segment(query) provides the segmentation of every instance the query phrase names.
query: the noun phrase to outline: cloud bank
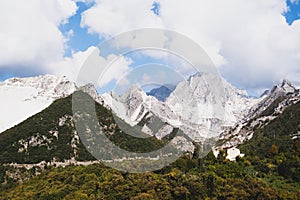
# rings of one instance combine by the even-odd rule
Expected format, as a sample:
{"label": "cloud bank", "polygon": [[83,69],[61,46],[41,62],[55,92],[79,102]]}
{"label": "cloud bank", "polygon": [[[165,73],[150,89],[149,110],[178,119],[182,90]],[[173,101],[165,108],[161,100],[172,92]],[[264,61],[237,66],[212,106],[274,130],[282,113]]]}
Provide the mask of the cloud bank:
{"label": "cloud bank", "polygon": [[[59,30],[58,26],[62,23],[66,22],[69,17],[76,13],[77,7],[75,3],[71,0],[53,0],[49,1],[31,0],[22,1],[12,0],[0,2],[0,56],[0,66],[23,66],[38,67],[42,68],[48,64],[48,63],[62,59],[64,48],[64,43],[65,39]],[[39,69],[42,71],[45,69]]]}
{"label": "cloud bank", "polygon": [[[88,27],[89,32],[98,34],[100,38],[107,38],[128,31],[140,28],[164,28],[176,31],[187,36],[192,39],[205,49],[225,78],[237,86],[255,91],[260,91],[271,86],[284,78],[289,79],[300,86],[300,21],[295,21],[290,27],[282,14],[289,11],[285,0],[229,0],[225,1],[219,0],[155,0],[159,4],[154,13],[152,9],[154,2],[147,0],[95,0],[94,5],[82,13],[81,27]],[[91,47],[84,52],[76,52],[69,58],[64,57],[64,48],[67,40],[59,30],[60,24],[67,22],[68,18],[76,13],[77,7],[75,1],[69,0],[54,0],[50,1],[30,0],[23,2],[12,0],[10,1],[0,1],[0,70],[11,66],[15,69],[25,67],[29,69],[36,68],[36,71],[51,73],[59,75],[63,74],[74,79],[82,63],[94,47]],[[131,62],[125,59],[114,72],[125,72]],[[91,0],[85,1],[91,4]]]}
{"label": "cloud bank", "polygon": [[300,21],[296,21],[289,27],[283,15],[288,9],[284,0],[262,0],[244,1],[230,0],[226,1],[214,0],[190,0],[186,1],[176,0],[171,1],[163,0],[155,1],[160,4],[160,13],[157,17],[151,10],[152,3],[147,0],[129,0],[120,2],[116,0],[96,0],[95,6],[83,13],[83,18],[82,25],[87,26],[91,32],[95,32],[104,37],[139,28],[151,27],[158,28],[165,28],[177,31],[191,38],[204,48],[222,73],[229,81],[235,84],[248,89],[258,90],[266,88],[284,78],[290,79],[297,84],[300,84],[300,39]]}

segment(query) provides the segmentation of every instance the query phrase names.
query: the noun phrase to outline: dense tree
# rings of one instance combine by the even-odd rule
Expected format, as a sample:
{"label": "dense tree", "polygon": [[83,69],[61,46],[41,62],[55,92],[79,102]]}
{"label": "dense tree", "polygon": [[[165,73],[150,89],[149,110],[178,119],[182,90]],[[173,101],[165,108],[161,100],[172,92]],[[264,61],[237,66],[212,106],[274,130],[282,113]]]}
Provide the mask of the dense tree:
{"label": "dense tree", "polygon": [[[169,166],[157,171],[138,174],[117,171],[100,164],[85,166],[49,167],[40,174],[36,175],[43,170],[38,168],[29,170],[0,165],[0,199],[129,199],[214,199],[224,200],[233,199],[300,199],[300,139],[291,137],[299,132],[300,116],[300,103],[297,103],[286,110],[264,127],[256,127],[254,137],[239,147],[246,156],[242,158],[238,158],[236,162],[226,160],[225,152],[221,152],[219,157],[215,158],[211,152],[204,158],[199,159],[197,153],[192,157],[185,155]],[[4,144],[6,138],[8,142],[13,139],[7,133],[0,137],[1,157],[2,161],[16,155],[15,161],[24,161],[23,155],[13,154],[9,150],[17,150]],[[70,151],[58,148],[55,155],[64,157]],[[79,148],[83,159],[89,158],[86,150]],[[126,140],[130,139],[118,134],[114,137],[116,144],[121,137]],[[157,147],[165,142],[153,140],[152,144]],[[112,118],[107,114],[103,122],[111,123]],[[12,177],[18,177],[25,181],[18,184]],[[35,154],[38,161],[44,155],[38,155],[38,150]],[[32,118],[36,123],[40,123],[38,119]],[[24,124],[23,128],[31,129]],[[48,111],[54,115],[53,110]],[[68,135],[62,137],[69,139]],[[136,140],[136,144],[141,142]]]}

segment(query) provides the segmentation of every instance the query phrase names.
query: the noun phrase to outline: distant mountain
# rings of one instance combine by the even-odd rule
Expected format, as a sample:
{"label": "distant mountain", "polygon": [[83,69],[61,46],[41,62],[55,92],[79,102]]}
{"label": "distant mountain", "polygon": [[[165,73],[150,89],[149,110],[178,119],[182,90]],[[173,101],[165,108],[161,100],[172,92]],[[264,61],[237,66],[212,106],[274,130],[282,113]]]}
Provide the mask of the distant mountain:
{"label": "distant mountain", "polygon": [[167,101],[166,100],[174,89],[175,89],[175,86],[164,86],[164,85],[158,88],[155,88],[145,94],[155,97],[158,100],[163,102]]}
{"label": "distant mountain", "polygon": [[0,119],[0,133],[7,129],[12,127],[18,124],[26,119],[31,116],[41,111],[49,106],[54,100],[65,97],[73,93],[76,89],[75,83],[68,81],[66,77],[58,77],[50,75],[44,75],[46,76],[41,76],[26,78],[12,78],[0,83],[0,108],[1,112]]}
{"label": "distant mountain", "polygon": [[[208,138],[212,138],[218,136],[222,130],[220,127],[232,126],[242,118],[247,115],[251,107],[258,103],[261,99],[257,99],[248,97],[245,91],[239,90],[224,80],[212,74],[199,73],[192,76],[186,81],[180,82],[167,98],[165,102],[159,101],[155,98],[151,96],[147,96],[147,94],[137,86],[133,86],[126,92],[123,95],[119,96],[111,92],[100,95],[104,101],[112,110],[118,116],[123,119],[128,123],[132,125],[136,125],[145,117],[146,113],[151,113],[173,126],[179,128],[193,140],[199,142],[203,142]],[[213,87],[218,87],[217,79],[222,80],[221,84],[224,88],[220,88],[222,97],[211,91]],[[223,102],[215,100],[223,97]],[[207,84],[209,81],[210,85]]]}

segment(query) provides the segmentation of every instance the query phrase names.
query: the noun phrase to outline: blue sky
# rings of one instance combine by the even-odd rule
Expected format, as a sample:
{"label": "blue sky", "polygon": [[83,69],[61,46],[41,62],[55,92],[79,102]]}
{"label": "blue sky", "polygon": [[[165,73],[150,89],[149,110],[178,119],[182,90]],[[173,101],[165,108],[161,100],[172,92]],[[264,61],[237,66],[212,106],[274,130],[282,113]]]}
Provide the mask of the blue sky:
{"label": "blue sky", "polygon": [[[82,17],[81,16],[83,12],[90,8],[94,5],[93,3],[89,3],[77,2],[76,4],[78,7],[76,14],[68,19],[68,23],[60,25],[59,29],[66,37],[68,34],[71,29],[73,33],[72,35],[67,43],[67,47],[65,50],[65,56],[70,57],[72,54],[72,52],[83,51],[87,49],[88,47],[93,46],[98,46],[99,44],[100,43],[104,41],[104,38],[99,37],[99,35],[95,33],[89,33],[88,29],[89,28],[80,26]],[[156,15],[159,15],[160,11],[160,5],[158,2],[154,1],[152,5],[152,8],[148,8]]]}
{"label": "blue sky", "polygon": [[65,50],[65,56],[70,57],[72,54],[72,52],[83,51],[87,49],[88,47],[92,46],[96,46],[102,41],[97,34],[93,33],[89,33],[87,27],[82,27],[80,26],[81,20],[81,14],[88,9],[94,5],[91,3],[87,4],[82,2],[77,2],[78,9],[75,15],[71,17],[68,19],[68,23],[60,25],[59,30],[66,36],[67,36],[69,31],[70,31],[74,32],[67,43],[67,47]]}
{"label": "blue sky", "polygon": [[[100,2],[90,3],[76,2],[77,10],[71,5],[61,11],[51,10],[51,5],[42,5],[42,9],[36,10],[37,16],[42,15],[54,18],[46,22],[42,21],[34,27],[35,23],[39,23],[39,20],[31,22],[29,17],[28,27],[22,27],[22,23],[12,26],[11,30],[7,31],[7,36],[13,35],[9,38],[5,38],[4,42],[11,41],[5,45],[0,45],[1,49],[9,49],[14,43],[15,38],[23,42],[25,47],[32,44],[33,51],[17,46],[10,51],[11,57],[9,61],[4,54],[0,60],[0,81],[14,76],[23,77],[32,76],[40,74],[51,73],[46,66],[48,61],[43,62],[45,56],[43,52],[49,53],[49,58],[57,60],[50,66],[55,66],[73,59],[76,53],[85,52],[90,46],[97,46],[105,40],[98,35],[112,35],[129,30],[146,26],[150,23],[156,23],[160,24],[163,18],[166,28],[172,28],[187,35],[201,36],[198,41],[204,41],[208,53],[217,64],[226,67],[220,70],[223,76],[237,87],[247,89],[251,95],[257,95],[262,88],[268,88],[287,76],[294,75],[300,73],[300,66],[291,67],[285,71],[279,68],[285,65],[287,60],[294,56],[290,52],[298,46],[287,48],[285,44],[293,44],[293,41],[289,41],[289,36],[281,40],[281,35],[289,35],[286,27],[281,31],[275,31],[273,43],[267,42],[261,49],[266,47],[271,48],[273,52],[262,53],[262,58],[253,59],[253,52],[262,41],[257,41],[247,46],[243,42],[253,35],[245,35],[242,27],[239,33],[235,30],[244,26],[251,29],[251,23],[256,23],[251,21],[251,17],[239,20],[235,15],[227,20],[229,21],[226,28],[226,20],[222,23],[222,18],[207,17],[208,26],[205,20],[199,23],[199,27],[195,25],[203,16],[200,12],[188,12],[194,9],[203,9],[204,15],[210,15],[212,8],[217,14],[224,10],[218,10],[215,4],[209,7],[209,0],[203,4],[193,1],[194,5],[181,4],[180,0],[175,4],[158,0],[150,1],[142,1],[133,0],[125,2],[104,0]],[[48,35],[50,36],[57,30],[43,31],[49,27],[38,28],[43,24],[52,23],[56,29],[57,21],[55,15],[67,23],[60,23],[58,29],[68,40],[64,44],[64,50],[60,56],[59,51],[58,39],[46,41]],[[286,23],[293,29],[296,20],[300,19],[300,0],[287,0],[288,12],[281,14],[286,18]],[[28,11],[26,5],[20,5],[15,15],[19,14],[16,19],[11,11],[5,14],[6,4],[0,6],[5,9],[0,13],[2,19],[10,17],[10,21],[22,21]],[[137,57],[133,55],[127,55],[131,59],[135,61],[129,66],[134,67],[142,64],[159,62],[165,64],[163,60],[156,60],[147,56]],[[252,11],[250,7],[249,13],[242,11],[240,15],[256,14],[259,18],[263,10],[255,11],[269,4],[254,5]],[[237,4],[226,7],[231,14],[233,9],[237,13],[248,5]],[[87,11],[91,12],[86,17],[91,20],[82,25],[82,17]],[[260,30],[252,29],[253,33],[257,35],[251,39],[260,39]],[[185,21],[181,16],[181,11],[190,13]],[[39,38],[42,44],[35,44],[34,37]],[[274,3],[266,9],[271,10],[278,5]],[[269,15],[265,15],[266,19],[262,19],[263,23],[268,23]],[[32,40],[25,41],[32,32],[34,36]],[[249,79],[240,79],[242,75],[249,75]],[[62,0],[66,3],[75,4],[70,0]],[[15,35],[16,31],[14,27],[20,27],[19,32]],[[232,30],[238,34],[232,38]],[[138,10],[129,3],[137,4]],[[58,47],[52,49],[51,42]],[[281,59],[277,54],[287,57]],[[5,27],[10,23],[6,23],[0,27]],[[48,11],[55,13],[48,16]],[[280,59],[273,62],[273,57]],[[227,17],[228,13],[219,15]],[[242,66],[250,61],[247,67]],[[257,74],[257,70],[261,70],[261,74]],[[288,53],[282,52],[286,48]],[[262,34],[261,39],[267,36]],[[206,34],[213,37],[207,38]],[[211,29],[207,33],[205,29]],[[258,62],[257,66],[252,65]],[[23,30],[28,32],[23,34]],[[224,56],[224,61],[220,56]],[[276,65],[276,69],[271,65]],[[262,68],[270,65],[271,67]],[[259,54],[262,52],[254,52]]]}
{"label": "blue sky", "polygon": [[287,0],[287,4],[289,7],[289,11],[285,14],[284,14],[286,18],[287,23],[290,25],[296,20],[300,19],[300,1],[298,0],[290,1],[292,0]]}

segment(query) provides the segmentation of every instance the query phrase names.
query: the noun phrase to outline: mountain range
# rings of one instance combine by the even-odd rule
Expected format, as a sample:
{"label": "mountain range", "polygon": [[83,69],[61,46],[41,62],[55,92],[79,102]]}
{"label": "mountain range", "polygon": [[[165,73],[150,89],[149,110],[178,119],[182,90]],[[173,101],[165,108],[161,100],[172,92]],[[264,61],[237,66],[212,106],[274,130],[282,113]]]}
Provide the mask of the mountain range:
{"label": "mountain range", "polygon": [[[69,169],[73,170],[72,165],[90,165],[95,164],[103,169],[99,162],[92,154],[89,146],[84,145],[85,138],[80,137],[75,126],[76,120],[83,118],[90,120],[88,112],[81,115],[74,115],[72,105],[75,98],[84,105],[86,101],[92,102],[95,108],[98,121],[109,140],[121,148],[133,152],[139,153],[155,151],[170,143],[170,148],[177,149],[185,154],[170,167],[194,174],[199,171],[203,183],[207,189],[206,197],[217,195],[215,190],[209,192],[211,188],[204,168],[214,175],[218,181],[230,181],[241,181],[240,178],[246,176],[250,182],[263,179],[269,188],[275,187],[273,195],[284,199],[287,195],[292,199],[297,199],[296,193],[289,193],[280,187],[290,187],[297,192],[300,170],[300,140],[300,92],[287,80],[267,91],[259,98],[249,97],[245,91],[236,88],[222,78],[221,97],[216,93],[211,92],[211,88],[217,88],[212,84],[217,77],[210,74],[198,73],[181,82],[169,93],[162,87],[154,89],[150,95],[134,84],[128,91],[119,96],[112,91],[99,95],[93,85],[89,84],[82,87],[78,87],[64,77],[57,77],[50,75],[26,78],[13,78],[0,83],[1,105],[2,112],[0,116],[0,180],[4,188],[11,183],[21,182],[46,171],[52,167],[66,166],[71,165]],[[108,153],[106,161],[115,162],[136,159],[134,166],[142,166],[139,161],[140,157],[125,156],[115,159],[109,156],[111,149],[104,149]],[[87,136],[91,134],[95,128],[91,127],[83,129]],[[167,157],[167,153],[161,152],[159,158],[163,162]],[[256,198],[257,193],[249,191],[248,199]],[[218,186],[223,197],[228,189]],[[189,190],[192,199],[195,186],[190,186]],[[158,174],[172,173],[165,168]],[[175,197],[179,189],[176,187],[172,197]],[[265,194],[266,190],[259,189],[261,194]],[[15,190],[11,191],[10,195],[15,196]],[[0,192],[4,199],[9,197]],[[239,182],[245,186],[249,182]],[[23,194],[23,189],[19,189],[19,193]],[[34,195],[40,195],[40,189]],[[183,180],[184,175],[176,181]],[[268,180],[271,176],[274,183]],[[153,161],[150,154],[149,162]],[[123,175],[127,182],[127,175]],[[62,196],[67,193],[62,191]],[[51,175],[47,179],[52,180]],[[193,184],[195,180],[188,183]],[[264,199],[270,198],[266,195]],[[32,184],[27,187],[32,188]],[[182,196],[178,199],[186,198]]]}
{"label": "mountain range", "polygon": [[[281,85],[274,86],[271,90],[267,91],[259,98],[249,97],[245,91],[236,88],[225,80],[221,78],[222,86],[222,94],[214,93],[210,90],[220,85],[213,85],[218,77],[212,74],[198,73],[191,76],[185,81],[180,82],[177,86],[170,89],[162,86],[146,93],[136,85],[134,85],[121,95],[117,95],[113,91],[99,95],[93,85],[89,84],[83,87],[77,87],[76,84],[69,81],[64,77],[57,77],[49,75],[27,78],[13,78],[0,83],[0,92],[3,97],[0,104],[4,114],[0,116],[0,125],[2,133],[5,129],[10,128],[20,123],[26,119],[40,112],[51,105],[56,101],[63,99],[80,90],[88,94],[96,103],[105,108],[112,111],[113,115],[119,119],[115,120],[121,129],[128,125],[135,128],[139,134],[145,134],[145,137],[153,136],[160,140],[169,135],[176,129],[180,130],[186,138],[177,135],[176,141],[180,140],[181,148],[191,152],[195,149],[195,145],[190,142],[200,144],[203,152],[208,151],[214,146],[217,141],[226,141],[224,144],[215,148],[215,153],[220,149],[228,149],[227,152],[231,154],[230,160],[234,160],[241,153],[235,148],[253,135],[251,131],[245,133],[244,128],[249,122],[274,119],[278,110],[282,111],[291,104],[295,104],[299,99],[299,91],[289,81],[284,80]],[[59,123],[63,120],[72,119],[72,113],[66,115],[61,114],[58,119]],[[55,127],[49,127],[47,132],[55,134],[60,125],[55,125]],[[22,140],[29,140],[28,144],[33,143],[32,140],[41,140],[36,138],[34,139],[23,138]],[[267,113],[272,116],[266,116],[260,117],[263,113]],[[71,113],[71,106],[67,111]],[[120,120],[126,123],[118,123]],[[128,132],[132,132],[129,127]],[[35,137],[45,137],[36,135]],[[206,150],[203,149],[206,144]]]}

